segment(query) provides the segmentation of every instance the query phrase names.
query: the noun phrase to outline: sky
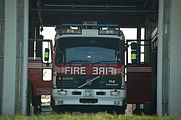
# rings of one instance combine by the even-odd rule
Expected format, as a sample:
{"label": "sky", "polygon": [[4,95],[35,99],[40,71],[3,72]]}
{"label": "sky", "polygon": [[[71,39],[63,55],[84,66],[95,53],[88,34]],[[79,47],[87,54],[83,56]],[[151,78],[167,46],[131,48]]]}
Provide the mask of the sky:
{"label": "sky", "polygon": [[55,31],[55,27],[44,27],[42,33],[42,34],[44,37],[44,39],[49,39],[53,40],[55,36],[56,32]]}

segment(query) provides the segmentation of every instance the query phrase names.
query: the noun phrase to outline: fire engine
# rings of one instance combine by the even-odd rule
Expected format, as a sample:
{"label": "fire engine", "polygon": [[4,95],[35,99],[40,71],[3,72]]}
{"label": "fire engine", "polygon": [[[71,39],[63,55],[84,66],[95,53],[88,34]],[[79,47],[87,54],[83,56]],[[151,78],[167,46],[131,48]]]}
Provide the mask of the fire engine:
{"label": "fire engine", "polygon": [[89,111],[93,111],[106,110],[109,112],[113,111],[119,113],[124,113],[126,104],[126,94],[124,74],[124,67],[125,62],[124,58],[125,44],[125,40],[124,35],[117,25],[111,24],[99,24],[96,22],[85,22],[82,24],[62,24],[56,27],[56,31],[54,51],[53,66],[54,73],[53,74],[52,104],[51,104],[54,111],[58,112],[83,111],[81,112]]}
{"label": "fire engine", "polygon": [[44,95],[51,95],[52,87],[52,61],[51,56],[52,56],[51,52],[52,50],[51,48],[52,44],[52,40],[38,39],[29,39],[28,62],[28,103],[28,114],[36,114],[41,112],[41,96]]}
{"label": "fire engine", "polygon": [[[56,26],[55,46],[53,46],[51,40],[39,39],[29,39],[28,79],[29,85],[29,105],[34,107],[34,112],[38,114],[41,110],[41,95],[51,95],[51,106],[55,112],[66,112],[77,111],[81,112],[92,111],[90,112],[104,111],[120,113],[124,114],[126,106],[126,104],[136,104],[136,113],[139,113],[140,109],[144,109],[144,106],[147,105],[154,107],[155,103],[154,102],[154,87],[155,83],[152,79],[152,67],[149,54],[151,53],[150,49],[151,44],[150,40],[125,40],[124,34],[120,29],[118,25],[112,24],[99,24],[96,22],[83,22],[85,23],[77,24],[67,23]],[[147,110],[153,109],[152,107]]]}

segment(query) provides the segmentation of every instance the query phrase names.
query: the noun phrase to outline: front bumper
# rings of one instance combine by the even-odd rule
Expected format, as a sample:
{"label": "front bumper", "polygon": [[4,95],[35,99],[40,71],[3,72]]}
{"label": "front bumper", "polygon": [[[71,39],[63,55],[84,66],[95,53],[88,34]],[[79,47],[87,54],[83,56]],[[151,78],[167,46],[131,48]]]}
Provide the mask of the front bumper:
{"label": "front bumper", "polygon": [[[54,104],[55,106],[60,105],[96,105],[100,106],[98,105],[122,106],[124,105],[124,101],[126,96],[125,90],[121,90],[103,89],[99,90],[101,89],[62,89],[64,90],[58,89],[53,89],[52,94],[52,96],[54,100]],[[120,93],[118,94],[110,94],[112,93]],[[65,92],[60,92],[63,91]],[[65,94],[62,94],[63,93]]]}

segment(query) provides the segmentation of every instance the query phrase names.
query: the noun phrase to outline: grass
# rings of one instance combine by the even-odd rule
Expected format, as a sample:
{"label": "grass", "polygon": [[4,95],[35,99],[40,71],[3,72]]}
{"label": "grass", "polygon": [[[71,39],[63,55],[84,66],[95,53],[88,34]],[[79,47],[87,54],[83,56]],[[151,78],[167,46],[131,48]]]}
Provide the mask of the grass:
{"label": "grass", "polygon": [[128,116],[122,115],[105,114],[71,114],[65,113],[67,114],[59,114],[43,115],[26,116],[21,115],[11,116],[0,116],[0,120],[181,120],[181,118],[179,117],[170,117],[166,116],[162,117],[154,116],[149,116],[141,115],[143,116],[131,115],[126,115]]}

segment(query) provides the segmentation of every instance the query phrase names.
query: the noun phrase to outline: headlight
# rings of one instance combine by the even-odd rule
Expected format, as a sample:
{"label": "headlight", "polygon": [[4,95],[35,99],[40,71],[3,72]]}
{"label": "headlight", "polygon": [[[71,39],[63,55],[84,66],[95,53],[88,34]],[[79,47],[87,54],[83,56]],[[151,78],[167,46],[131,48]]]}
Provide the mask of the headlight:
{"label": "headlight", "polygon": [[111,91],[111,96],[119,96],[120,94],[120,92],[118,91]]}
{"label": "headlight", "polygon": [[62,96],[66,96],[67,95],[67,91],[65,90],[58,90],[57,93],[58,94]]}

